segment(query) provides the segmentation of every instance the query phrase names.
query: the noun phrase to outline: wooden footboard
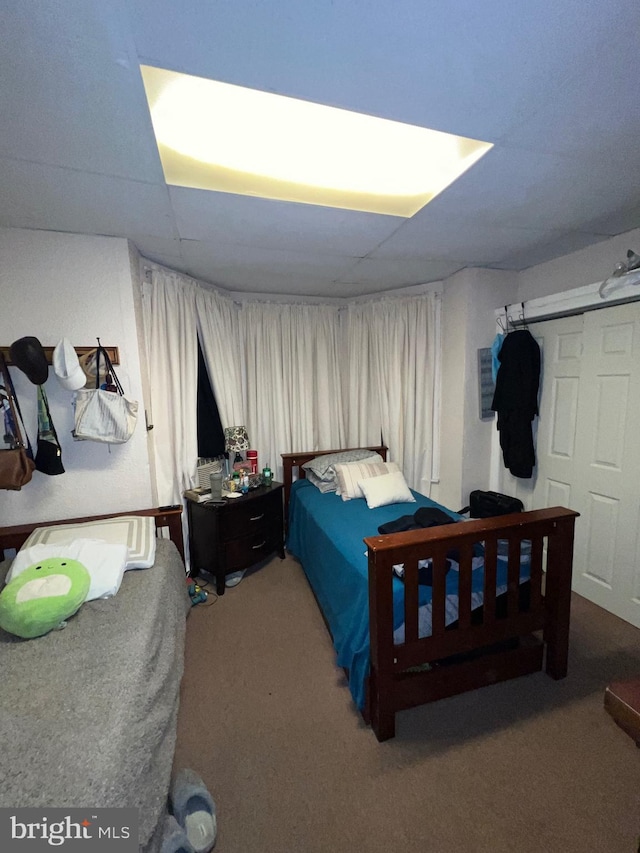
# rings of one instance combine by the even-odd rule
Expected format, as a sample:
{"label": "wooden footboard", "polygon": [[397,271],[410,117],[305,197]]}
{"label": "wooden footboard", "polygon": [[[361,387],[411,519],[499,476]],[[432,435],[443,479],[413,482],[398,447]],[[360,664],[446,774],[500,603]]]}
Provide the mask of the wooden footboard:
{"label": "wooden footboard", "polygon": [[[369,683],[368,717],[379,741],[395,736],[395,712],[543,668],[551,676],[557,679],[566,676],[567,664],[574,524],[577,513],[562,506],[510,515],[364,539],[368,549],[371,664]],[[430,557],[433,561],[432,635],[420,639],[418,627],[418,561]],[[458,620],[445,628],[445,599],[446,553],[455,548],[460,556]],[[393,644],[393,565],[404,563],[404,644]],[[471,570],[474,543],[484,542],[485,562],[483,607],[472,610]],[[508,590],[498,601],[496,593],[498,540],[509,541]],[[520,557],[522,540],[531,542],[531,578],[527,585],[520,584]],[[546,550],[546,569],[542,570]]]}

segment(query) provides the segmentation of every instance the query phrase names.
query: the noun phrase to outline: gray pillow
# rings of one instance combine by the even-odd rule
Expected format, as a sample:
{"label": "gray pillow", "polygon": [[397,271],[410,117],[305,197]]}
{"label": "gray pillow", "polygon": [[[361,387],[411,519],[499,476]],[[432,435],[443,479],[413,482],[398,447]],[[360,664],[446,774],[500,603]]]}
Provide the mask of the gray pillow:
{"label": "gray pillow", "polygon": [[311,469],[306,472],[306,480],[319,489],[322,493],[335,492],[337,488],[337,482],[336,478],[329,480],[321,480]]}
{"label": "gray pillow", "polygon": [[[334,479],[335,475],[333,468],[334,464],[339,463],[346,463],[361,460],[373,456],[378,456],[377,452],[367,449],[356,449],[327,454],[316,457],[308,462],[303,464],[304,471],[311,471],[321,480],[330,481]],[[383,461],[380,456],[380,461]]]}

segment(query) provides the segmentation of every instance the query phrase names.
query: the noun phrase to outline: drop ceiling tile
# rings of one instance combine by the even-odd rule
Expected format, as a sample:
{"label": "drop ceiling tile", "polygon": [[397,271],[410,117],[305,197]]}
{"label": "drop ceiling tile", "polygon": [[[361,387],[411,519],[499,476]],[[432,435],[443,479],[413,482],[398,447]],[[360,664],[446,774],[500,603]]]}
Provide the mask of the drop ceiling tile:
{"label": "drop ceiling tile", "polygon": [[501,141],[503,146],[579,156],[593,161],[596,168],[603,157],[615,160],[625,166],[630,176],[640,167],[640,146],[636,143],[640,132],[640,112],[635,106],[640,76],[640,52],[638,48],[638,33],[640,29],[640,5],[636,4],[635,14],[628,19],[626,27],[610,34],[608,43],[600,45],[598,62],[586,52],[570,77],[549,88],[547,98],[542,106],[529,112]]}
{"label": "drop ceiling tile", "polygon": [[54,48],[62,41],[72,43],[89,40],[101,41],[107,44],[114,57],[127,54],[132,44],[129,25],[122,0],[105,3],[98,0],[63,0],[63,2],[43,3],[39,0],[18,0],[18,2],[3,4],[2,13],[3,33],[8,40],[16,41],[23,49],[33,38],[51,40]]}
{"label": "drop ceiling tile", "polygon": [[240,276],[236,276],[236,271],[231,270],[226,280],[230,283],[225,287],[232,291],[260,296],[278,295],[289,296],[293,301],[298,297],[342,299],[350,295],[346,288],[322,276],[309,273],[295,273],[291,271],[285,273],[266,270],[260,278],[259,287],[255,287],[255,282],[250,281],[247,285]]}
{"label": "drop ceiling tile", "polygon": [[448,277],[460,269],[462,265],[456,262],[437,260],[422,260],[418,258],[364,258],[355,263],[348,273],[339,279],[339,283],[348,284],[367,285],[372,290],[386,289],[438,281]]}
{"label": "drop ceiling tile", "polygon": [[182,258],[174,255],[165,255],[161,252],[151,251],[149,252],[141,252],[142,262],[149,261],[179,273],[183,273],[186,275],[194,275],[188,269]]}
{"label": "drop ceiling tile", "polygon": [[154,185],[17,160],[0,159],[0,224],[14,227],[127,237],[134,233],[167,238],[175,237],[166,188]]}
{"label": "drop ceiling tile", "polygon": [[506,256],[502,261],[492,264],[492,268],[520,271],[556,258],[582,249],[607,239],[604,235],[591,234],[575,231],[559,236],[554,241],[544,241],[537,245],[534,245]]}
{"label": "drop ceiling tile", "polygon": [[171,258],[175,261],[182,262],[181,245],[179,238],[166,238],[152,237],[146,234],[132,234],[131,238],[141,255],[153,260],[157,260],[157,256],[162,256],[167,259]]}
{"label": "drop ceiling tile", "polygon": [[130,54],[125,30],[126,20],[119,20],[104,2],[105,13],[79,17],[87,23],[81,29],[78,21],[70,23],[68,30],[40,3],[30,19],[24,9],[3,17],[3,45],[13,44],[10,51],[3,48],[0,60],[0,114],[3,118],[0,134],[0,155],[151,182],[161,182],[163,177],[136,57]]}
{"label": "drop ceiling tile", "polygon": [[613,236],[621,234],[640,227],[640,203],[626,207],[620,208],[609,213],[605,213],[586,223],[586,230],[592,233]]}
{"label": "drop ceiling tile", "polygon": [[371,254],[369,258],[396,259],[401,260],[406,258],[458,262],[462,266],[485,265],[500,261],[507,255],[526,247],[554,238],[557,234],[551,230],[537,230],[521,228],[507,228],[493,224],[480,216],[471,219],[440,215],[437,210],[430,210],[431,205],[406,223],[391,237]]}
{"label": "drop ceiling tile", "polygon": [[287,250],[317,252],[335,255],[364,256],[391,234],[404,222],[402,218],[249,197],[245,196],[176,187],[170,187],[169,192],[181,238],[198,241],[207,240],[215,244],[231,244]]}
{"label": "drop ceiling tile", "polygon": [[630,205],[638,200],[638,190],[626,171],[613,162],[605,159],[596,164],[574,157],[517,149],[507,149],[496,146],[479,162],[415,216],[414,220],[420,221],[435,213],[450,220],[459,218],[479,220],[484,223],[509,228],[524,228],[557,231],[579,228],[597,212]]}
{"label": "drop ceiling tile", "polygon": [[317,255],[286,251],[228,245],[219,246],[197,241],[182,241],[181,249],[184,260],[189,269],[209,270],[206,280],[229,289],[275,292],[286,292],[281,287],[275,291],[271,289],[273,282],[286,281],[296,293],[297,287],[295,283],[298,278],[302,287],[305,280],[331,282],[349,269],[355,259],[342,256]]}

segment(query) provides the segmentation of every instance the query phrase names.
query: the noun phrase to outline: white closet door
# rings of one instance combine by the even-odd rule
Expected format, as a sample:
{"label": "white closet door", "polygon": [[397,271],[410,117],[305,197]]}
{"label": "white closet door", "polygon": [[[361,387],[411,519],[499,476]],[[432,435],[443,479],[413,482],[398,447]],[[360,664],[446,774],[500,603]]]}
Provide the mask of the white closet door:
{"label": "white closet door", "polygon": [[563,505],[582,513],[576,524],[573,588],[578,593],[640,628],[640,303],[632,303],[532,325],[530,329],[542,348],[540,407],[536,443],[537,463],[532,480],[519,480],[504,472],[502,490],[520,497],[528,508]]}
{"label": "white closet door", "polygon": [[536,462],[531,480],[513,477],[504,467],[500,450],[501,490],[522,500],[526,509],[560,505],[573,508],[573,499],[578,402],[580,383],[583,316],[574,317],[532,324],[530,330],[541,348],[541,370],[539,400],[540,416],[533,421]]}
{"label": "white closet door", "polygon": [[578,409],[580,395],[583,343],[583,315],[532,325],[531,330],[541,348],[541,376],[539,402],[540,415],[537,421],[536,455],[537,462],[532,485],[533,495],[526,505],[532,508],[560,505],[575,509],[578,497],[575,491],[576,471],[580,463],[576,456],[577,449]]}
{"label": "white closet door", "polygon": [[640,482],[640,304],[634,303],[585,313],[576,449],[575,496],[578,502],[575,508],[581,512],[574,564],[574,589],[582,595],[640,628]]}

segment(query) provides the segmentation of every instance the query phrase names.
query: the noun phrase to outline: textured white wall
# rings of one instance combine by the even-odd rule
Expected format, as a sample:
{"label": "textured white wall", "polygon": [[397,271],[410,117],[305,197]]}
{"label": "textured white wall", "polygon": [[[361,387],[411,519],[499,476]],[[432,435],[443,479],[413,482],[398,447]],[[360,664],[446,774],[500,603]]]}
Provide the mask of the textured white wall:
{"label": "textured white wall", "polygon": [[470,319],[467,331],[467,355],[465,365],[465,422],[463,452],[464,460],[461,486],[462,492],[461,505],[465,505],[472,490],[490,488],[491,439],[496,429],[495,415],[492,419],[481,419],[479,409],[478,370],[477,350],[490,346],[495,337],[495,308],[512,300],[518,276],[509,272],[476,269],[467,271],[470,275],[468,299],[468,307]]}
{"label": "textured white wall", "polygon": [[469,493],[474,488],[489,488],[492,432],[495,428],[495,420],[481,420],[479,414],[477,363],[477,349],[491,346],[495,333],[495,309],[501,304],[513,301],[518,279],[512,273],[468,268],[456,274],[445,282],[443,294],[442,327],[442,398],[440,482],[432,491],[432,498],[455,510],[466,503]]}
{"label": "textured white wall", "polygon": [[[64,335],[75,345],[94,345],[98,335],[104,345],[118,346],[121,363],[116,370],[127,394],[140,402],[139,420],[133,438],[125,445],[109,446],[93,442],[74,442],[70,433],[73,426],[72,395],[63,389],[50,367],[46,389],[52,417],[60,440],[66,474],[50,477],[35,471],[32,481],[19,492],[0,491],[0,525],[6,525],[148,507],[152,505],[150,478],[128,241],[123,239],[0,228],[0,344],[7,346],[20,337],[34,335],[45,346],[54,346]],[[25,417],[30,439],[35,442],[37,432],[36,409],[36,388],[18,368],[10,369]]]}

